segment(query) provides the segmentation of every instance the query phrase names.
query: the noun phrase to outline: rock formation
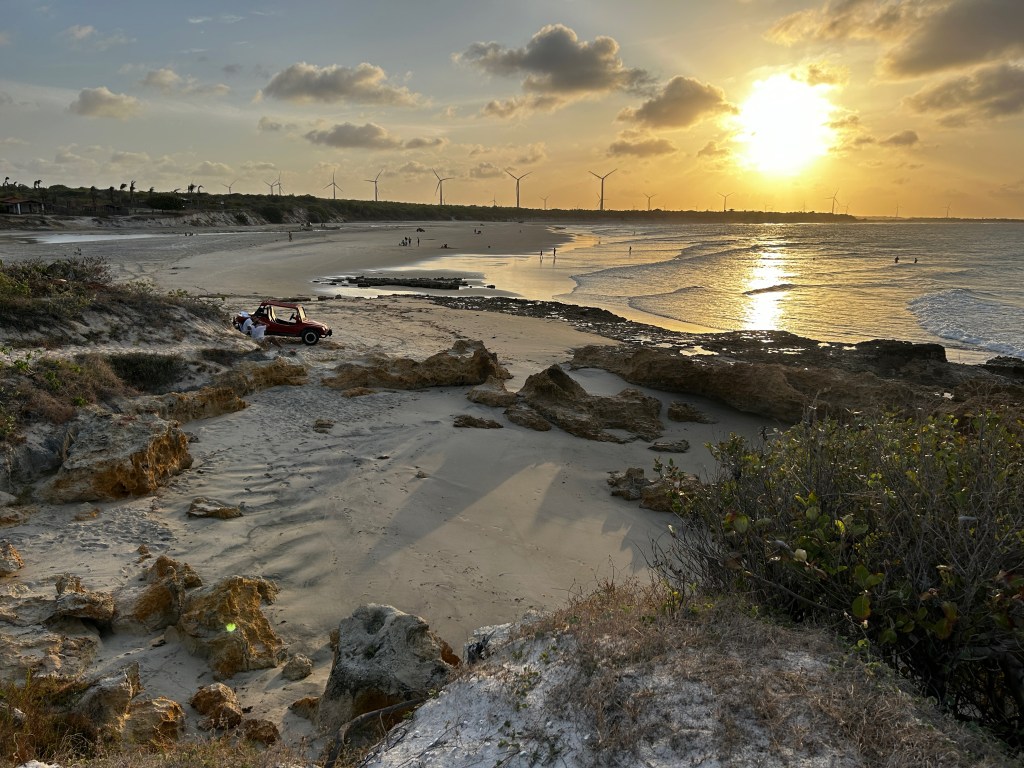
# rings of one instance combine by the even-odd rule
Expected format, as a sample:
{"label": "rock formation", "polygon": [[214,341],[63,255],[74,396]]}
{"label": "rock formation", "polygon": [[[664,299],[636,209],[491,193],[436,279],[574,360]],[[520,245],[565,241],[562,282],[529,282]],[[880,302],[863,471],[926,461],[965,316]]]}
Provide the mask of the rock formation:
{"label": "rock formation", "polygon": [[448,645],[434,634],[424,620],[385,605],[370,604],[362,606],[339,624],[331,672],[318,708],[318,720],[321,727],[331,734],[359,715],[412,699],[423,697],[446,682],[458,660]]}
{"label": "rock formation", "polygon": [[439,386],[461,386],[482,384],[490,378],[508,379],[510,374],[497,362],[497,356],[486,349],[482,342],[460,340],[448,351],[438,353],[420,362],[407,358],[391,358],[384,355],[374,355],[361,362],[346,362],[338,366],[334,377],[325,378],[323,383],[335,389],[346,390],[365,388],[418,389]]}

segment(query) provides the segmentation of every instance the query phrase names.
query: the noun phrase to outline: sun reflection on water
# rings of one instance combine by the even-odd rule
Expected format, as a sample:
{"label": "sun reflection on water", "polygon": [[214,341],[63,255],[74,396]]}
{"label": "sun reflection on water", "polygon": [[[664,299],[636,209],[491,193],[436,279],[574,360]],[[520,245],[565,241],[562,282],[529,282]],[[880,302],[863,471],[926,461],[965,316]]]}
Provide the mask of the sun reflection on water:
{"label": "sun reflection on water", "polygon": [[759,260],[751,265],[750,270],[745,279],[743,290],[747,301],[744,310],[744,330],[768,330],[780,327],[784,312],[784,306],[786,299],[787,275],[780,262],[784,254],[776,252],[762,252]]}

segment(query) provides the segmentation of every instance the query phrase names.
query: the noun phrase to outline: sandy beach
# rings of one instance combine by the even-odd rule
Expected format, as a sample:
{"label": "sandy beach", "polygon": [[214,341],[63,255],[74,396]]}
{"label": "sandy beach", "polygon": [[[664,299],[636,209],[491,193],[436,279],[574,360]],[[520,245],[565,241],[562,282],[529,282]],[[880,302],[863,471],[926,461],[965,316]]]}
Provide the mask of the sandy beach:
{"label": "sandy beach", "polygon": [[[235,574],[272,579],[282,592],[266,613],[291,654],[304,653],[314,660],[314,674],[298,683],[285,681],[278,668],[241,674],[229,681],[253,716],[276,721],[290,743],[313,735],[311,724],[286,709],[296,699],[321,694],[330,666],[329,635],[341,619],[362,603],[386,603],[422,616],[458,651],[473,629],[560,606],[572,590],[589,591],[602,580],[644,573],[651,540],[664,532],[666,517],[609,495],[608,473],[638,466],[650,471],[657,456],[647,442],[593,443],[560,431],[535,432],[505,421],[503,430],[453,428],[453,416],[467,414],[501,420],[501,412],[466,400],[467,387],[399,391],[347,398],[320,383],[339,363],[379,353],[423,359],[463,339],[481,340],[513,374],[507,388],[517,391],[527,376],[568,360],[573,347],[611,342],[556,321],[441,308],[419,297],[308,300],[307,314],[332,326],[333,336],[312,347],[286,342],[267,353],[309,366],[309,384],[268,389],[246,398],[249,407],[239,412],[182,426],[192,437],[193,467],[151,497],[95,505],[97,516],[81,515],[83,508],[34,504],[26,521],[2,531],[24,556],[25,567],[1,586],[7,596],[49,595],[59,574],[73,572],[92,590],[113,591],[137,579],[149,564],[138,557],[139,546],[190,564],[208,584]],[[310,282],[315,276],[392,268],[409,262],[411,246],[398,245],[404,237],[416,237],[416,225],[360,226],[320,232],[267,231],[193,235],[157,232],[150,238],[40,244],[24,232],[0,237],[1,258],[51,258],[74,252],[106,257],[121,279],[149,279],[161,290],[224,295],[228,310],[252,309],[254,297],[326,295]],[[173,637],[104,636],[96,671],[138,660],[147,693],[184,701],[214,677],[205,662],[189,655]],[[481,250],[525,255],[570,247],[563,235],[538,225],[425,224],[416,256]],[[666,440],[688,439],[692,449],[671,458],[686,471],[705,475],[712,461],[704,445],[737,433],[754,436],[766,422],[696,398],[684,398],[709,416],[714,423],[676,423],[663,418]],[[243,516],[232,521],[190,519],[185,511],[199,495],[243,507]],[[591,394],[614,394],[629,385],[604,371],[582,370],[571,373]],[[254,345],[225,325],[224,345]],[[648,390],[666,406],[679,398]]]}

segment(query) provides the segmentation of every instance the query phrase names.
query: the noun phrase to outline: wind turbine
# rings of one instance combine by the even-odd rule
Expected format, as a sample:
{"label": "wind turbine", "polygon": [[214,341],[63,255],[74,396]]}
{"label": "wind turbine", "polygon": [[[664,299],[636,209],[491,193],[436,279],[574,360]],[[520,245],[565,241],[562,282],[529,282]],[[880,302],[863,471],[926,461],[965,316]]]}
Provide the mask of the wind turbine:
{"label": "wind turbine", "polygon": [[378,200],[378,180],[383,171],[381,169],[372,181],[369,179],[363,180],[374,185],[374,201],[377,202]]}
{"label": "wind turbine", "polygon": [[895,216],[898,220],[899,217],[900,205],[898,200],[896,203],[896,212]]}
{"label": "wind turbine", "polygon": [[264,181],[263,183],[269,187],[269,195],[274,197],[274,190],[276,186],[276,181],[268,182]]}
{"label": "wind turbine", "polygon": [[237,183],[237,179],[232,182],[231,183],[226,185],[222,183],[221,186],[225,187],[228,191],[228,195],[232,194],[232,188],[235,183]]}
{"label": "wind turbine", "polygon": [[544,204],[544,210],[547,210],[547,202],[550,196],[539,197],[541,198]]}
{"label": "wind turbine", "polygon": [[599,179],[601,183],[600,200],[600,210],[603,211],[604,209],[604,185],[605,179],[618,169],[614,169],[603,176],[597,174],[590,170],[589,173]]}
{"label": "wind turbine", "polygon": [[443,189],[443,181],[448,180],[455,177],[447,177],[443,178],[438,175],[436,171],[431,169],[438,181],[437,185],[435,189],[439,194],[439,205],[444,206]]}
{"label": "wind turbine", "polygon": [[278,196],[283,196],[283,190],[281,180],[281,174],[280,172],[276,182],[278,192]]}
{"label": "wind turbine", "polygon": [[332,193],[332,199],[336,200],[336,191],[341,188],[335,183],[335,172],[332,172],[332,181],[322,189],[333,188]]}
{"label": "wind turbine", "polygon": [[520,182],[522,178],[524,178],[533,172],[528,172],[518,177],[517,177],[506,167],[506,173],[516,180],[516,208],[519,209],[520,207]]}
{"label": "wind turbine", "polygon": [[649,194],[643,193],[646,198],[647,196],[648,205],[647,210],[651,212],[651,201],[653,197],[657,196],[657,193],[648,195]]}
{"label": "wind turbine", "polygon": [[727,201],[729,197],[735,193],[722,194],[724,193],[718,193],[723,199],[723,212],[726,212]]}
{"label": "wind turbine", "polygon": [[832,203],[831,210],[831,214],[835,214],[835,207],[838,202],[837,198],[838,192],[838,188],[832,197],[828,198]]}
{"label": "wind turbine", "polygon": [[951,206],[952,205],[947,204],[946,209],[946,214],[945,218],[949,219],[949,214]]}

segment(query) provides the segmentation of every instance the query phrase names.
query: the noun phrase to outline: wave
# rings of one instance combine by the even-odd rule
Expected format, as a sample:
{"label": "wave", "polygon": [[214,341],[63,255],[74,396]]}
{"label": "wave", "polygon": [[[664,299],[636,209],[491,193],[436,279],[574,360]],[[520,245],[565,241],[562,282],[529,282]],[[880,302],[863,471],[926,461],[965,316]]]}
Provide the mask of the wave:
{"label": "wave", "polygon": [[983,299],[969,289],[957,288],[924,295],[911,301],[908,306],[922,328],[939,337],[996,353],[1024,358],[1024,329],[1014,319],[1019,317],[1019,310],[1000,302]]}
{"label": "wave", "polygon": [[774,285],[745,291],[742,294],[750,296],[761,294],[776,292],[782,292],[794,289],[798,287],[796,284],[790,283],[782,283]]}

